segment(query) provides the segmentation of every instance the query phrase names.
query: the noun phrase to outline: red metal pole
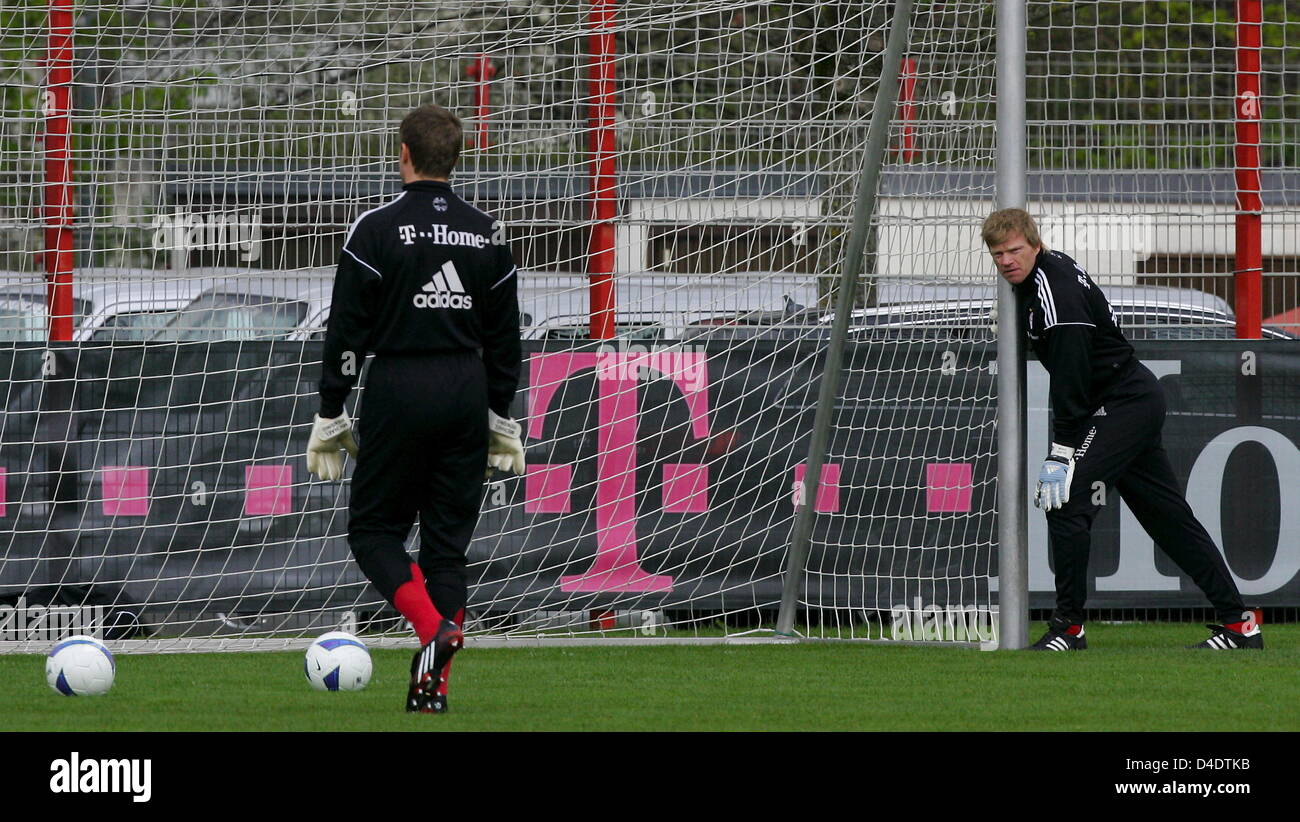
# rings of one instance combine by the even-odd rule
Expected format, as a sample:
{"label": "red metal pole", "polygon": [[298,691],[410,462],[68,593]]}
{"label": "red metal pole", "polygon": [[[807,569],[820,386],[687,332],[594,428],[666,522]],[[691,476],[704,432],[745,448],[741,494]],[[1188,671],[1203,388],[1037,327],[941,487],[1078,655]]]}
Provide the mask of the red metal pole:
{"label": "red metal pole", "polygon": [[481,53],[466,69],[467,76],[477,80],[475,92],[476,113],[475,134],[475,147],[479,149],[489,148],[488,121],[490,113],[490,84],[496,73],[496,68],[487,55]]}
{"label": "red metal pole", "polygon": [[900,155],[902,162],[911,162],[916,158],[914,122],[916,118],[915,91],[917,80],[918,62],[912,58],[904,58],[901,62],[899,101],[899,116],[902,123],[902,144]]}
{"label": "red metal pole", "polygon": [[588,270],[590,285],[590,335],[592,339],[613,339],[615,335],[615,297],[614,290],[616,202],[615,115],[617,101],[615,51],[615,0],[594,0],[591,16],[592,33],[589,38],[589,64],[591,183],[594,222],[589,245]]}
{"label": "red metal pole", "polygon": [[1262,310],[1262,210],[1260,160],[1260,65],[1262,0],[1238,0],[1235,153],[1237,196],[1235,282],[1234,308],[1239,339],[1257,339],[1261,338]]}
{"label": "red metal pole", "polygon": [[45,261],[49,321],[48,338],[52,341],[72,340],[73,320],[72,282],[73,278],[73,204],[71,182],[71,90],[73,78],[73,0],[49,0],[48,80],[45,95],[46,133],[45,138],[45,175],[44,206],[46,250]]}

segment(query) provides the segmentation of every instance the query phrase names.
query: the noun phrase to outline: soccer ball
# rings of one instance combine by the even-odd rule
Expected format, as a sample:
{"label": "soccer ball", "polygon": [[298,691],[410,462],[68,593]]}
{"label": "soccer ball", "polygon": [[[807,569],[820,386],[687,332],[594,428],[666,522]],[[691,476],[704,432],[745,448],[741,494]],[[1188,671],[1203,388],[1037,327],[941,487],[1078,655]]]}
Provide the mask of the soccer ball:
{"label": "soccer ball", "polygon": [[317,638],[307,650],[304,665],[305,676],[314,689],[325,691],[361,690],[368,684],[372,671],[372,661],[364,644],[353,635],[340,631],[332,631]]}
{"label": "soccer ball", "polygon": [[45,667],[47,682],[51,688],[64,695],[102,695],[109,691],[114,681],[115,671],[115,660],[106,647],[93,637],[85,635],[75,635],[58,642],[48,654]]}

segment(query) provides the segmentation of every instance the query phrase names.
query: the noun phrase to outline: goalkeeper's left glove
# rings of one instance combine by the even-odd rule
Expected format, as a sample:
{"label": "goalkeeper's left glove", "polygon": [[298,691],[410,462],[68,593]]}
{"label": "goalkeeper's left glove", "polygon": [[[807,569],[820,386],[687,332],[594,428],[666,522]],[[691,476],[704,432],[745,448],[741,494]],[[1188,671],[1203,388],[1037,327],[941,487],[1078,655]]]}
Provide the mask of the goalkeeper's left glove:
{"label": "goalkeeper's left glove", "polygon": [[1046,511],[1060,509],[1069,500],[1070,490],[1075,464],[1074,458],[1075,448],[1053,443],[1047,459],[1043,464],[1040,471],[1035,499],[1036,506]]}
{"label": "goalkeeper's left glove", "polygon": [[352,423],[345,410],[338,418],[325,419],[316,414],[306,454],[308,471],[327,481],[333,481],[342,478],[342,457],[340,451],[345,450],[355,459],[359,450],[352,434]]}
{"label": "goalkeeper's left glove", "polygon": [[512,472],[518,475],[523,475],[525,471],[525,458],[521,438],[521,426],[511,419],[502,417],[489,409],[488,416],[489,443],[488,448],[488,468]]}

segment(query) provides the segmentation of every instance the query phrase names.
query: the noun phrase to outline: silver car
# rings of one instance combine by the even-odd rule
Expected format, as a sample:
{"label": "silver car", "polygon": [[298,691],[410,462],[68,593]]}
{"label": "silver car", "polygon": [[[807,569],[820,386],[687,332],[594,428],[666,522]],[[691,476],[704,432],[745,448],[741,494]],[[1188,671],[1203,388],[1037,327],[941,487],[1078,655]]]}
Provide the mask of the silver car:
{"label": "silver car", "polygon": [[[73,321],[73,340],[80,342],[134,342],[149,339],[195,297],[201,286],[197,281],[186,278],[159,278],[142,275],[139,270],[89,269],[75,272],[72,285]],[[49,316],[46,285],[28,275],[24,277],[0,277],[0,341],[36,342],[48,339]]]}
{"label": "silver car", "polygon": [[[615,277],[616,318],[615,333],[620,340],[639,342],[689,339],[692,329],[731,324],[735,317],[750,319],[758,315],[781,314],[793,303],[814,304],[818,289],[814,278],[781,272],[747,272],[704,276],[686,276],[678,274],[620,274]],[[589,278],[585,274],[532,272],[521,274],[518,288],[523,339],[579,341],[588,339],[591,318]]]}
{"label": "silver car", "polygon": [[[937,285],[902,282],[876,283],[876,307],[854,311],[850,334],[857,339],[912,339],[920,335],[973,340],[994,338],[997,327],[997,294],[995,284]],[[1129,340],[1170,339],[1235,339],[1235,317],[1229,305],[1221,297],[1191,289],[1150,286],[1104,286],[1105,295],[1116,315],[1117,324]],[[1278,328],[1264,327],[1263,339],[1293,339],[1297,336]],[[822,320],[829,325],[834,315],[826,315]]]}
{"label": "silver car", "polygon": [[286,272],[279,276],[241,276],[211,283],[150,338],[157,341],[186,342],[206,341],[306,340],[320,337],[329,315],[332,279],[321,275],[333,269],[314,269],[306,272]]}

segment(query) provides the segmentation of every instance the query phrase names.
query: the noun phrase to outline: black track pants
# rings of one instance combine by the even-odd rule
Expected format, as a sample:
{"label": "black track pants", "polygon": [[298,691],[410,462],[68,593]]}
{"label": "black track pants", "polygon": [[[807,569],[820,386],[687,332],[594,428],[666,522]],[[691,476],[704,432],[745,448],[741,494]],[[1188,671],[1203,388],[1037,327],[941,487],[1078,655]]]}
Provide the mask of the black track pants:
{"label": "black track pants", "polygon": [[487,409],[485,369],[476,351],[376,357],[370,365],[360,411],[358,463],[353,476],[348,533],[350,547],[361,569],[390,603],[397,588],[411,578],[410,561],[404,545],[417,515],[420,521],[419,564],[435,606],[443,616],[453,617],[466,603],[466,552],[479,516],[487,458]]}
{"label": "black track pants", "polygon": [[1161,435],[1166,412],[1165,398],[1155,376],[1144,366],[1140,365],[1108,392],[1103,414],[1091,417],[1086,438],[1077,451],[1069,501],[1061,509],[1047,513],[1057,592],[1055,616],[1081,623],[1087,594],[1087,569],[1090,546],[1090,531],[1099,507],[1093,503],[1093,484],[1100,481],[1117,491],[1149,535],[1207,597],[1222,622],[1238,621],[1245,606],[1220,552],[1189,507],[1162,446]]}

